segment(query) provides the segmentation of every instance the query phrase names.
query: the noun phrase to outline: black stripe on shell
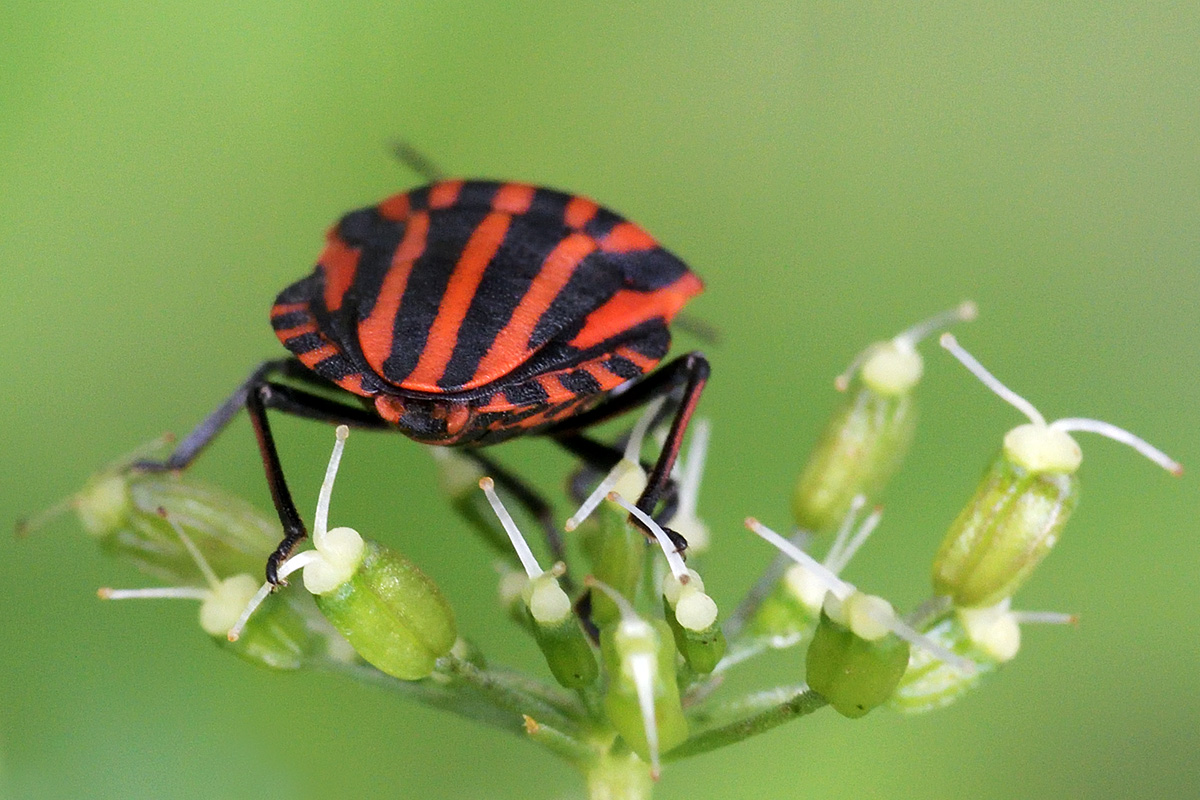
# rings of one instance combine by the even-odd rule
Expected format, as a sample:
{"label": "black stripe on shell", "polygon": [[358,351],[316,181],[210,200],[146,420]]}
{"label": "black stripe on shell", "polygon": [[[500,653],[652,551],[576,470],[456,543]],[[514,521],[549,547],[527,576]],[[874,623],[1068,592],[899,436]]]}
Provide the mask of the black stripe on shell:
{"label": "black stripe on shell", "polygon": [[383,378],[394,384],[401,384],[411,373],[419,361],[451,276],[472,234],[489,212],[485,209],[468,210],[452,208],[430,211],[430,227],[425,249],[413,265],[394,323],[391,355],[383,362]]}
{"label": "black stripe on shell", "polygon": [[560,241],[566,229],[554,230],[531,222],[522,215],[512,219],[502,244],[486,268],[459,331],[456,345],[442,377],[438,382],[440,387],[450,390],[460,387],[474,376],[480,363],[522,302],[533,281],[542,271],[546,257]]}
{"label": "black stripe on shell", "polygon": [[599,394],[603,389],[597,379],[585,370],[580,369],[560,374],[558,380],[562,386],[573,393],[577,398]]}
{"label": "black stripe on shell", "polygon": [[622,274],[612,267],[604,253],[598,251],[590,254],[580,261],[566,285],[560,290],[535,327],[530,338],[529,347],[535,349],[542,346],[551,338],[570,338],[583,326],[587,315],[613,296],[622,287]]}
{"label": "black stripe on shell", "polygon": [[623,357],[614,355],[603,361],[602,366],[616,376],[626,380],[636,378],[643,374],[641,368],[631,361]]}

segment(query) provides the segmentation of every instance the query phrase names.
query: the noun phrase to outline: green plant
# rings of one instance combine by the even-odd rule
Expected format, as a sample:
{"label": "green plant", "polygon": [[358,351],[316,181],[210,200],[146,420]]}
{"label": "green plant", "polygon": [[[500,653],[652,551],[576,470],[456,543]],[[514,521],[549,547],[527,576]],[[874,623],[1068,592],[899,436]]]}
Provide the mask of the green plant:
{"label": "green plant", "polygon": [[[723,620],[699,573],[709,535],[697,512],[709,428],[699,423],[676,475],[678,501],[669,524],[689,540],[690,568],[659,524],[626,502],[644,487],[643,451],[652,448],[659,405],[648,408],[630,433],[622,461],[601,478],[564,527],[580,540],[569,561],[543,568],[488,476],[452,451],[435,450],[446,496],[495,552],[501,572],[500,602],[545,658],[546,672],[532,676],[499,667],[459,632],[456,614],[437,586],[403,556],[347,527],[327,527],[333,487],[348,431],[340,427],[315,514],[312,548],[293,555],[279,571],[283,577],[302,571],[304,587],[273,592],[253,578],[278,536],[274,523],[237,499],[188,477],[137,473],[121,462],[103,471],[69,502],[104,551],[172,585],[130,590],[100,589],[104,598],[170,597],[200,600],[200,626],[217,644],[249,662],[274,670],[317,669],[384,686],[404,696],[527,738],[580,769],[592,798],[649,798],[662,765],[738,742],[829,705],[847,718],[859,718],[882,705],[909,714],[946,706],[1018,654],[1021,623],[1071,621],[1069,614],[1013,612],[1011,598],[1056,543],[1078,499],[1080,451],[1070,432],[1097,432],[1129,445],[1172,473],[1179,465],[1140,439],[1107,423],[1072,418],[1048,423],[1034,407],[998,382],[947,334],[941,343],[988,386],[1031,419],[1010,432],[974,495],[950,525],[934,562],[931,598],[908,615],[838,576],[882,521],[879,509],[863,514],[904,459],[916,422],[914,393],[923,371],[917,343],[937,327],[975,316],[966,304],[866,350],[837,385],[846,394],[799,478],[791,503],[797,529],[786,539],[751,517],[745,525],[781,552],[733,612]],[[767,650],[806,647],[804,680],[727,696],[721,683],[732,670],[747,671]]]}

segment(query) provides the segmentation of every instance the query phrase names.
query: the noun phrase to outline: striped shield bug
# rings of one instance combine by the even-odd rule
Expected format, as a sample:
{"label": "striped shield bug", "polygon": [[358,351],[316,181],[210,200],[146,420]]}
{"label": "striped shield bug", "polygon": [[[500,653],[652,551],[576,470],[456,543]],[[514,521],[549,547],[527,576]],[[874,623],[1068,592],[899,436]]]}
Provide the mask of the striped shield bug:
{"label": "striped shield bug", "polygon": [[277,583],[277,568],[307,532],[291,498],[268,422],[267,410],[358,428],[397,431],[424,444],[461,447],[542,521],[552,548],[561,551],[561,540],[547,503],[477,449],[527,433],[546,436],[591,464],[607,470],[621,458],[620,451],[589,438],[585,429],[665,396],[672,417],[667,438],[636,506],[651,515],[670,494],[670,472],[709,372],[708,361],[695,351],[654,370],[670,346],[669,324],[684,304],[704,288],[697,275],[640,227],[585,197],[520,183],[437,179],[425,186],[348,213],[330,229],[313,273],[282,290],[271,309],[271,324],[291,357],[265,361],[162,462],[139,462],[144,471],[185,469],[243,407],[249,413],[285,538],[267,562],[267,580]]}

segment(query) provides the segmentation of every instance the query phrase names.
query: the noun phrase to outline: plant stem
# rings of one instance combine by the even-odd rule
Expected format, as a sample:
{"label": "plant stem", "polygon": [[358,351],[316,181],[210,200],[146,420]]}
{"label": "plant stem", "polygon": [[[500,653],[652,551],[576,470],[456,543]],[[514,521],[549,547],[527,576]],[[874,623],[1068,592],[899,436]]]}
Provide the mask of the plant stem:
{"label": "plant stem", "polygon": [[618,754],[610,751],[597,760],[586,773],[589,800],[649,800],[652,795],[654,783],[650,771],[650,767],[639,759],[634,753],[627,750]]}
{"label": "plant stem", "polygon": [[699,754],[728,745],[767,731],[786,722],[811,713],[828,704],[825,698],[805,686],[794,688],[789,698],[771,707],[734,722],[710,729],[692,737],[664,755],[664,760],[673,761]]}
{"label": "plant stem", "polygon": [[527,714],[542,722],[546,722],[574,737],[584,733],[580,721],[586,718],[586,712],[574,699],[522,675],[492,668],[482,669],[451,655],[439,659],[438,664],[441,673],[471,687],[485,697],[494,705],[512,712],[516,721]]}

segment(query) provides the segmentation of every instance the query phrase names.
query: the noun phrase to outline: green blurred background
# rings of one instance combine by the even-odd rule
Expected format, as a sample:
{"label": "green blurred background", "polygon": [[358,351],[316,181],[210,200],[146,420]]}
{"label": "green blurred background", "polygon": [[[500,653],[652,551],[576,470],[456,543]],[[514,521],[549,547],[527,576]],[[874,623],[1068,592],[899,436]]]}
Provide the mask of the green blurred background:
{"label": "green blurred background", "polygon": [[[310,270],[326,227],[341,213],[418,182],[388,157],[386,142],[403,136],[455,173],[536,181],[588,194],[640,221],[703,274],[709,289],[692,308],[723,331],[702,411],[716,423],[702,506],[718,537],[704,574],[718,602],[731,609],[769,553],[739,527],[748,512],[784,527],[792,478],[836,398],[831,380],[864,344],[970,296],[982,315],[959,339],[1049,416],[1096,416],[1133,429],[1199,470],[1197,363],[1200,297],[1200,8],[1196,4],[1075,2],[972,4],[454,2],[450,3],[9,2],[0,7],[0,374],[6,375],[0,517],[4,525],[73,491],[101,464],[165,430],[187,431],[261,358],[281,353],[265,315],[277,290]],[[144,583],[127,565],[102,560],[71,519],[22,542],[0,536],[0,791],[21,798],[465,797],[552,798],[579,796],[575,776],[531,745],[329,676],[272,676],[226,656],[203,639],[191,603],[99,604],[95,587]],[[943,712],[909,719],[882,710],[856,723],[827,712],[718,753],[669,767],[658,788],[661,798],[1200,797],[1197,470],[1176,481],[1121,446],[1088,437],[1083,502],[1065,540],[1018,598],[1020,607],[1079,612],[1079,628],[1028,630],[1022,656],[983,689]],[[909,607],[928,592],[928,560],[1016,415],[933,346],[921,395],[925,419],[907,468],[889,490],[885,525],[846,576]],[[440,581],[469,633],[497,660],[539,670],[532,648],[511,636],[493,602],[489,559],[438,495],[429,456],[398,437],[361,435],[351,441],[334,517],[398,546]],[[195,469],[270,508],[248,425],[241,419]],[[299,502],[310,508],[332,437],[322,427],[280,420],[276,429]],[[543,442],[517,442],[499,455],[551,491],[569,464]],[[787,681],[796,669],[780,657],[768,677]]]}

